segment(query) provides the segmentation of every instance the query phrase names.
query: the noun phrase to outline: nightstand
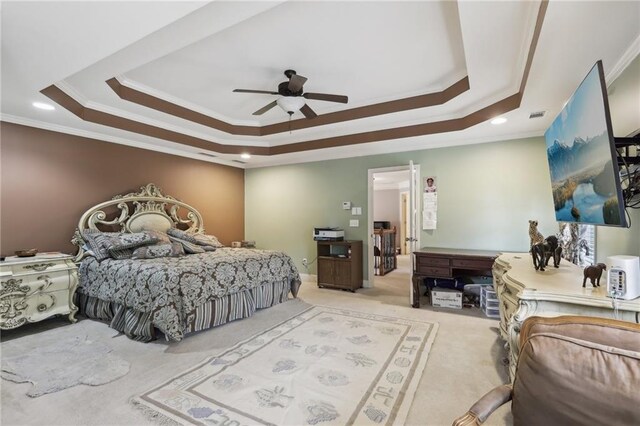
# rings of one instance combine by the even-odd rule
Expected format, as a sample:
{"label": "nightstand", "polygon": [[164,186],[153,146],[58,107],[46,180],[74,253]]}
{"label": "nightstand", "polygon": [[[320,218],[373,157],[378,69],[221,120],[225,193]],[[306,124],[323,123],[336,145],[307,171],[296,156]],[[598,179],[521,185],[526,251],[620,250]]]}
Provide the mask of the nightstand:
{"label": "nightstand", "polygon": [[16,328],[26,323],[40,321],[55,315],[68,315],[70,322],[76,322],[75,315],[78,309],[73,302],[74,295],[78,282],[77,268],[73,261],[73,256],[60,253],[43,253],[32,257],[8,257],[0,263],[0,329],[4,330]]}

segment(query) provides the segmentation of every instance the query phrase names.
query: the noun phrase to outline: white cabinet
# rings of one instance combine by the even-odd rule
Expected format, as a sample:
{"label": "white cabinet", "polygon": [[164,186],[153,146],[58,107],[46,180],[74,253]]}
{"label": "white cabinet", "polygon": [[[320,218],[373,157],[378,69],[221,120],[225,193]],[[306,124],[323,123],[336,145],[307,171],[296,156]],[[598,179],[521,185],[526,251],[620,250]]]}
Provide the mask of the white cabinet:
{"label": "white cabinet", "polygon": [[75,316],[77,309],[73,302],[74,295],[78,282],[77,268],[73,261],[73,256],[56,253],[47,253],[31,257],[7,257],[0,265],[0,330],[12,329],[20,326],[28,322],[36,322],[55,315],[68,315],[70,322],[76,322]]}
{"label": "white cabinet", "polygon": [[551,317],[565,315],[575,315],[612,318],[632,322],[640,322],[640,299],[630,300],[617,300],[614,306],[613,300],[606,295],[606,278],[601,281],[600,287],[592,287],[590,283],[582,287],[583,269],[563,259],[559,268],[547,267],[545,271],[535,271],[530,253],[503,253],[496,260],[493,266],[494,287],[499,300],[500,322],[500,334],[506,340],[509,351],[510,375],[514,377],[518,357],[520,328],[525,319],[532,316]]}

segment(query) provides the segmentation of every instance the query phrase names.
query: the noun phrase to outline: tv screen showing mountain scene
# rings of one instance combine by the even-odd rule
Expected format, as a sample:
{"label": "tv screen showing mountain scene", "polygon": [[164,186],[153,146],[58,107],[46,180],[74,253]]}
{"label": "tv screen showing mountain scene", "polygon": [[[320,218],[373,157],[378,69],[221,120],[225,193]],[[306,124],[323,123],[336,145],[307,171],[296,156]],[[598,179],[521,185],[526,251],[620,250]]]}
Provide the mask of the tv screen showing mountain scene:
{"label": "tv screen showing mountain scene", "polygon": [[610,127],[610,121],[601,62],[599,61],[591,70],[545,133],[556,219],[562,222],[575,222],[599,225],[625,226],[624,210],[621,195],[612,133]]}

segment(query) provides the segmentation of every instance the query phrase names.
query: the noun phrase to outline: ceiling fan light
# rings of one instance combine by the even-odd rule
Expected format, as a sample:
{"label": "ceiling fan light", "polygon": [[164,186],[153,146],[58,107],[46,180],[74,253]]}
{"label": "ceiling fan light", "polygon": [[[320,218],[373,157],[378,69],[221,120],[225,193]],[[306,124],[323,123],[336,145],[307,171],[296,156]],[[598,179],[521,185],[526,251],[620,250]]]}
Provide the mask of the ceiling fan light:
{"label": "ceiling fan light", "polygon": [[277,104],[286,112],[291,114],[296,112],[300,110],[305,104],[305,99],[301,97],[296,97],[286,96],[278,99]]}

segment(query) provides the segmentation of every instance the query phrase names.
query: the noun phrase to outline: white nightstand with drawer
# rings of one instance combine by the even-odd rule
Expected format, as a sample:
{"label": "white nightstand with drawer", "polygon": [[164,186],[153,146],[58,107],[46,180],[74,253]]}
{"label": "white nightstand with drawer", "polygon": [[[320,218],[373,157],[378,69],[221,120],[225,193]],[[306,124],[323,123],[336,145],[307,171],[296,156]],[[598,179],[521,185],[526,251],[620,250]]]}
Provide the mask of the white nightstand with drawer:
{"label": "white nightstand with drawer", "polygon": [[0,263],[0,329],[4,330],[16,328],[26,323],[40,321],[55,315],[68,315],[70,322],[76,322],[75,315],[78,309],[73,302],[74,295],[78,282],[77,268],[73,261],[73,256],[60,253],[44,253],[31,257],[8,257]]}

